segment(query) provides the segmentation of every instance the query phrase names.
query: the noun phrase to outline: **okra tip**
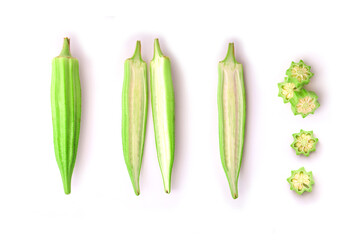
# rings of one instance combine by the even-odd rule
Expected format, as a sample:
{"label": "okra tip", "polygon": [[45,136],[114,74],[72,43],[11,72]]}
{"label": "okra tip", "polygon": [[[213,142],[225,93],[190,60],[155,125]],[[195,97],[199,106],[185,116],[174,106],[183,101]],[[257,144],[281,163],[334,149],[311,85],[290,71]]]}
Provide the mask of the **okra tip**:
{"label": "okra tip", "polygon": [[138,60],[142,61],[141,54],[141,43],[139,40],[136,42],[136,46],[134,54],[132,58],[132,59],[137,60]]}
{"label": "okra tip", "polygon": [[237,182],[232,181],[230,184],[230,188],[231,194],[233,198],[233,199],[237,199],[238,197],[238,191]]}
{"label": "okra tip", "polygon": [[157,37],[154,41],[154,59],[155,57],[159,57],[163,56],[163,54],[160,47],[159,40]]}
{"label": "okra tip", "polygon": [[170,194],[171,188],[171,180],[166,180],[168,181],[164,181],[164,187],[165,193]]}
{"label": "okra tip", "polygon": [[133,190],[135,191],[134,192],[136,196],[139,196],[140,194],[140,189],[138,188]]}
{"label": "okra tip", "polygon": [[60,57],[72,57],[71,53],[70,52],[70,39],[66,37],[64,39],[63,46],[62,50],[59,56]]}
{"label": "okra tip", "polygon": [[67,196],[68,195],[71,193],[71,182],[68,181],[63,183],[64,192]]}
{"label": "okra tip", "polygon": [[139,196],[140,195],[140,191],[139,182],[138,181],[134,181],[133,184],[133,189],[136,196]]}

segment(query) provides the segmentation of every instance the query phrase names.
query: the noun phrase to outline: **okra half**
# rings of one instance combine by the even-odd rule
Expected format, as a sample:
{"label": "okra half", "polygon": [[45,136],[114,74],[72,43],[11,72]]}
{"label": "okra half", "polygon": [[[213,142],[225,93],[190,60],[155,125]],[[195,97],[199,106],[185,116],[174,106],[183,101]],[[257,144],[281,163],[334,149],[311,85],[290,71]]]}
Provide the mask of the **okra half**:
{"label": "okra half", "polygon": [[63,48],[59,56],[55,57],[52,62],[51,96],[52,119],[53,125],[53,135],[56,160],[61,174],[65,194],[70,194],[71,190],[71,180],[76,159],[80,130],[81,108],[81,90],[79,72],[79,64],[77,59],[71,56],[70,49],[70,38],[64,38]]}
{"label": "okra half", "polygon": [[224,60],[219,62],[218,69],[219,78],[218,85],[218,100],[219,134],[219,138],[220,152],[222,164],[228,180],[232,196],[235,200],[238,196],[238,179],[242,160],[246,117],[246,100],[242,64],[238,63],[235,58],[234,47],[234,43],[229,43],[227,54]]}
{"label": "okra half", "polygon": [[130,176],[134,191],[136,195],[140,194],[139,180],[144,146],[146,129],[148,96],[147,77],[147,64],[141,59],[141,46],[140,41],[137,41],[135,52],[132,58],[126,59],[124,66],[124,77],[122,97],[122,136],[123,152],[127,168]]}
{"label": "okra half", "polygon": [[175,142],[175,101],[173,85],[171,74],[170,58],[164,56],[161,51],[158,39],[155,39],[154,46],[154,56],[150,64],[150,76],[151,98],[151,102],[153,119],[157,154],[163,180],[165,192],[170,194],[171,186],[171,176],[174,158]]}

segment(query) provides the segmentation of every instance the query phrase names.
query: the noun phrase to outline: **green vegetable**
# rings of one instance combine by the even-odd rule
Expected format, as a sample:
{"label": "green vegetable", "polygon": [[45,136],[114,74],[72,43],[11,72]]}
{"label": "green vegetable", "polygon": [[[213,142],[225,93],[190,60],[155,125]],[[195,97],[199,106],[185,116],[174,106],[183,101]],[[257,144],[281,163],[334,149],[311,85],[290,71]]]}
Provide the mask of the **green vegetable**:
{"label": "green vegetable", "polygon": [[288,181],[290,185],[290,189],[295,191],[296,192],[300,195],[304,193],[304,191],[311,192],[312,190],[312,186],[314,183],[312,172],[306,172],[306,171],[303,166],[300,169],[291,171],[291,176],[286,180]]}
{"label": "green vegetable", "polygon": [[77,59],[72,57],[70,53],[70,39],[64,38],[63,48],[59,56],[54,58],[52,62],[51,98],[54,146],[57,163],[61,174],[65,193],[70,195],[71,189],[71,179],[76,159],[80,129],[81,109],[81,90],[79,74],[79,64]]}
{"label": "green vegetable", "polygon": [[135,52],[132,58],[127,59],[125,62],[124,71],[124,78],[122,98],[122,135],[123,151],[126,164],[136,196],[140,194],[139,181],[144,146],[147,116],[147,97],[148,99],[147,90],[147,66],[141,57],[141,46],[140,41],[137,41]]}
{"label": "green vegetable", "polygon": [[316,145],[318,141],[318,138],[315,138],[313,135],[313,131],[305,131],[301,129],[302,130],[298,133],[294,133],[293,135],[294,141],[291,145],[291,147],[295,150],[297,155],[304,154],[302,155],[309,156],[310,152],[312,152],[316,150]]}
{"label": "green vegetable", "polygon": [[284,103],[290,102],[292,110],[295,115],[300,115],[304,118],[310,114],[314,114],[315,110],[320,106],[319,102],[317,101],[318,97],[314,92],[307,91],[304,86],[310,82],[310,79],[314,74],[310,71],[311,67],[306,65],[301,59],[299,63],[292,62],[290,68],[286,70],[286,75],[284,82],[278,83],[279,92],[278,95],[279,97],[283,98]]}
{"label": "green vegetable", "polygon": [[283,98],[284,103],[287,103],[294,97],[295,91],[298,91],[295,84],[291,82],[288,82],[286,78],[285,81],[280,83],[278,83],[279,92],[278,96]]}
{"label": "green vegetable", "polygon": [[153,117],[155,136],[158,160],[162,174],[165,192],[170,194],[171,186],[171,176],[174,158],[175,142],[175,101],[173,85],[172,81],[170,61],[168,57],[164,56],[161,51],[158,39],[155,39],[154,46],[154,56],[150,64],[150,76],[151,98],[152,113]]}
{"label": "green vegetable", "polygon": [[301,88],[302,87],[310,82],[310,79],[314,74],[310,71],[311,67],[307,65],[302,61],[301,59],[299,63],[292,62],[290,67],[291,68],[287,69],[286,74],[288,77],[288,82],[291,82],[295,84],[297,88]]}
{"label": "green vegetable", "polygon": [[308,91],[303,88],[299,91],[295,92],[294,96],[290,101],[292,110],[295,116],[296,115],[300,115],[304,118],[310,114],[314,114],[315,111],[320,105],[318,101],[318,96],[313,92]]}
{"label": "green vegetable", "polygon": [[245,90],[243,76],[243,68],[241,64],[236,61],[234,51],[234,43],[230,43],[229,45],[227,54],[224,60],[219,62],[218,69],[219,76],[218,89],[218,105],[219,127],[219,138],[220,152],[222,164],[228,180],[232,196],[235,200],[238,196],[238,179],[240,171],[243,149],[245,128],[246,112],[246,103]]}

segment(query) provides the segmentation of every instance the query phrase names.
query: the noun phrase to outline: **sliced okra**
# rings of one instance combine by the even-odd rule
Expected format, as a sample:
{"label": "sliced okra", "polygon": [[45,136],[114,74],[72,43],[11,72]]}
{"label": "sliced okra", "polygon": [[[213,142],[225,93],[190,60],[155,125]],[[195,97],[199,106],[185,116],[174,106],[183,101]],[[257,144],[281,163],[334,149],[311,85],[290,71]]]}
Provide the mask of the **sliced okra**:
{"label": "sliced okra", "polygon": [[288,83],[287,78],[285,78],[285,81],[278,84],[279,91],[278,96],[283,98],[284,103],[288,103],[294,96],[294,92],[298,90],[293,82],[289,82]]}
{"label": "sliced okra", "polygon": [[290,189],[295,191],[296,192],[300,195],[304,193],[304,191],[311,192],[312,190],[312,186],[314,183],[312,172],[307,172],[304,168],[304,167],[299,168],[301,169],[291,171],[291,176],[286,180],[288,181],[290,185]]}
{"label": "sliced okra", "polygon": [[300,59],[299,63],[292,62],[290,67],[291,68],[287,69],[286,74],[288,78],[288,82],[291,82],[295,84],[297,88],[300,88],[310,82],[310,79],[314,74],[310,71],[311,67],[307,65],[301,60]]}
{"label": "sliced okra", "polygon": [[301,129],[302,130],[298,133],[294,133],[293,135],[294,141],[291,145],[291,147],[295,150],[297,155],[304,154],[302,155],[309,156],[310,152],[312,152],[316,150],[316,145],[318,141],[318,138],[315,138],[313,135],[313,131],[305,131]]}
{"label": "sliced okra", "polygon": [[308,91],[303,88],[299,91],[294,92],[294,96],[293,97],[290,101],[292,110],[295,116],[296,115],[300,115],[304,118],[310,114],[314,114],[315,111],[320,105],[318,101],[318,97],[314,92],[310,91]]}

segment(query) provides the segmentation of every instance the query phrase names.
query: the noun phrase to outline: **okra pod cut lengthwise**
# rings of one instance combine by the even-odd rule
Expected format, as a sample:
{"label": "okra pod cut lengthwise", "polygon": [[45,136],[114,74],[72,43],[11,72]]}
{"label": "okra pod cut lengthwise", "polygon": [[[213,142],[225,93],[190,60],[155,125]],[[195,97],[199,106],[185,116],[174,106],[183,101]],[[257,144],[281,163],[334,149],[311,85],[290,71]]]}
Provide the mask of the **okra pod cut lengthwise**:
{"label": "okra pod cut lengthwise", "polygon": [[223,61],[219,62],[218,69],[219,76],[218,89],[218,105],[219,127],[219,138],[221,161],[228,180],[232,196],[235,200],[238,196],[238,179],[240,171],[243,149],[245,128],[246,112],[246,100],[242,65],[236,61],[234,51],[234,43],[230,43],[228,49],[227,55]]}
{"label": "okra pod cut lengthwise", "polygon": [[171,186],[171,175],[174,158],[175,140],[175,101],[174,92],[171,74],[171,67],[169,58],[163,55],[161,51],[158,39],[155,39],[154,48],[154,56],[150,64],[150,76],[151,98],[152,111],[153,117],[155,136],[158,160],[162,174],[165,192],[170,194]]}
{"label": "okra pod cut lengthwise", "polygon": [[78,146],[79,135],[80,131],[81,107],[81,94],[79,72],[79,64],[77,59],[72,57],[70,53],[70,39],[64,38],[63,48],[59,56],[54,58],[52,62],[51,98],[54,146],[56,159],[61,175],[63,183],[64,191],[66,194],[70,194],[71,190],[71,179],[75,163]]}
{"label": "okra pod cut lengthwise", "polygon": [[122,135],[123,151],[126,164],[136,196],[140,194],[139,180],[144,146],[146,126],[147,116],[147,100],[148,96],[147,91],[147,66],[141,57],[141,46],[140,41],[137,41],[135,52],[132,58],[126,59],[124,67],[124,78],[122,98]]}

